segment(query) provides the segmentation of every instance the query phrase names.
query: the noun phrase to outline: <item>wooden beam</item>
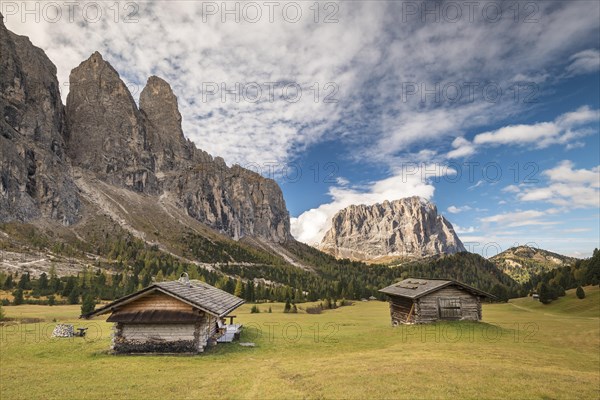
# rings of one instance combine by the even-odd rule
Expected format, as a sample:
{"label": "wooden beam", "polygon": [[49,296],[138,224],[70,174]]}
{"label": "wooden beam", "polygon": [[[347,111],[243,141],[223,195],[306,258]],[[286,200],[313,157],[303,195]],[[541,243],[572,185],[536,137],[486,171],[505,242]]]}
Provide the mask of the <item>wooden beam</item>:
{"label": "wooden beam", "polygon": [[409,313],[407,317],[407,322],[410,322],[410,319],[414,310],[415,304],[413,300],[412,306]]}

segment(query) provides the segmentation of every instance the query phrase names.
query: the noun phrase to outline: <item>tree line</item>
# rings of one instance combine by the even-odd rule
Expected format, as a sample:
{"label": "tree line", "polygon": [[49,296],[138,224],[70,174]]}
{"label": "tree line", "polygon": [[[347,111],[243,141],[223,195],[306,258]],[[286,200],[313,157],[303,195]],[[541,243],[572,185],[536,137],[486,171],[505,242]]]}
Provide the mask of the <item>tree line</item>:
{"label": "tree line", "polygon": [[[272,301],[297,303],[327,299],[346,299],[355,300],[372,296],[379,299],[385,298],[378,290],[397,281],[411,277],[454,279],[491,293],[503,302],[512,297],[524,296],[546,285],[551,296],[578,285],[598,283],[598,249],[590,260],[579,261],[573,266],[559,268],[532,278],[527,284],[520,285],[502,272],[492,263],[479,255],[466,252],[409,262],[397,266],[371,265],[346,259],[340,260],[294,240],[281,245],[296,258],[313,267],[312,271],[288,265],[281,257],[242,245],[218,242],[219,247],[214,251],[215,242],[197,235],[187,234],[182,238],[187,254],[206,262],[205,254],[212,252],[214,260],[218,260],[214,270],[208,270],[178,258],[129,235],[124,235],[98,245],[96,251],[110,261],[98,261],[72,276],[58,277],[54,268],[35,278],[26,273],[20,275],[0,273],[0,287],[13,293],[12,304],[80,304],[114,300],[148,286],[154,281],[175,280],[185,271],[192,279],[198,279],[252,302]],[[9,299],[2,299],[3,304],[10,304]]]}

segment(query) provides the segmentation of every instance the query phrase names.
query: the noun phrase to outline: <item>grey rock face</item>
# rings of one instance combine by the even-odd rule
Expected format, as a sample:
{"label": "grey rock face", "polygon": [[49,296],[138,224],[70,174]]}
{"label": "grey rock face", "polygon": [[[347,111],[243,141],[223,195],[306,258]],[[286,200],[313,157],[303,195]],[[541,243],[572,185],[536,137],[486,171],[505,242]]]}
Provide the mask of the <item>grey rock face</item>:
{"label": "grey rock face", "polygon": [[165,172],[188,166],[196,149],[193,143],[186,141],[181,126],[182,118],[178,108],[177,99],[168,83],[159,77],[151,76],[140,95],[140,110],[145,118],[148,142],[156,159],[156,170]]}
{"label": "grey rock face", "polygon": [[69,133],[68,148],[73,165],[96,173],[99,178],[113,184],[122,185],[139,192],[158,193],[158,187],[154,173],[154,159],[149,150],[143,119],[128,89],[115,69],[96,52],[72,71],[69,78],[70,86],[66,108],[66,119]]}
{"label": "grey rock face", "polygon": [[393,201],[388,201],[370,206],[360,205],[353,205],[338,212],[332,219],[332,226],[321,242],[320,249],[338,257],[369,260],[381,257],[422,257],[444,253],[449,254],[466,250],[449,222],[442,216],[437,214],[437,209],[435,205],[419,197],[411,197]]}
{"label": "grey rock face", "polygon": [[69,164],[65,154],[65,144],[64,109],[61,101],[55,66],[46,56],[42,50],[32,45],[28,38],[16,35],[6,29],[0,15],[0,108],[2,115],[0,122],[0,221],[28,221],[40,218],[49,218],[57,220],[66,225],[76,222],[79,216],[80,206],[76,187],[71,178]]}
{"label": "grey rock face", "polygon": [[289,237],[289,217],[281,190],[275,182],[238,166],[228,167],[222,158],[218,157],[214,159],[204,151],[197,149],[193,143],[185,139],[181,126],[182,119],[177,106],[177,100],[169,84],[160,78],[151,76],[140,96],[140,108],[147,121],[148,142],[153,153],[156,157],[156,167],[163,191],[171,193],[181,207],[185,208],[190,216],[236,239],[248,235],[261,237],[274,241],[286,241]]}

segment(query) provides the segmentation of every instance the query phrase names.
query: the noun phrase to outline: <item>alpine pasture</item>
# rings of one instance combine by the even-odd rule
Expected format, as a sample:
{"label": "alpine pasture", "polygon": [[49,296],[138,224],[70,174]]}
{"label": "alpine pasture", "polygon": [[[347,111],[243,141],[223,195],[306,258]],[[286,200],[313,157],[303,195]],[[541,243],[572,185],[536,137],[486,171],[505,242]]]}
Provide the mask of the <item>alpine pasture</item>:
{"label": "alpine pasture", "polygon": [[[199,356],[117,356],[109,354],[111,325],[100,318],[89,321],[78,320],[79,306],[11,306],[3,308],[7,317],[16,320],[5,322],[0,331],[0,399],[44,398],[49,399],[80,398],[90,399],[217,398],[267,399],[290,398],[326,399],[454,398],[595,399],[600,396],[600,292],[598,287],[585,287],[586,299],[577,300],[574,289],[550,305],[544,305],[530,298],[515,299],[505,304],[484,304],[482,322],[451,322],[391,328],[388,304],[380,301],[362,302],[317,314],[304,313],[307,304],[300,304],[298,314],[283,314],[283,303],[259,304],[260,313],[250,313],[252,305],[245,305],[236,311],[237,321],[245,326],[240,342],[253,342],[255,347],[243,347],[238,343],[220,344]],[[87,338],[50,338],[51,332],[57,322],[89,327]]]}

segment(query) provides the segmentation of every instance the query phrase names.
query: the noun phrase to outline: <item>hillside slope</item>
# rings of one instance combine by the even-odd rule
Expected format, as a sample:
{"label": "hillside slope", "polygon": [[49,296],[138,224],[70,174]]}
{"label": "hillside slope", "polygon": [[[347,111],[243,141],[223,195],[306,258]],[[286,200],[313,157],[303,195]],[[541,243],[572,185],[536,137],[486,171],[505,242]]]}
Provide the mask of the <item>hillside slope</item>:
{"label": "hillside slope", "polygon": [[571,289],[566,291],[566,295],[555,300],[548,304],[544,304],[530,297],[519,298],[510,300],[510,304],[518,307],[537,312],[542,311],[546,313],[559,314],[565,314],[570,316],[589,317],[600,318],[600,287],[596,286],[585,286],[584,289],[586,297],[583,299],[576,298],[576,289]]}
{"label": "hillside slope", "polygon": [[489,259],[500,269],[516,281],[522,284],[528,282],[532,276],[541,274],[550,270],[560,267],[573,264],[578,259],[551,252],[546,250],[525,246],[517,246],[509,249]]}

